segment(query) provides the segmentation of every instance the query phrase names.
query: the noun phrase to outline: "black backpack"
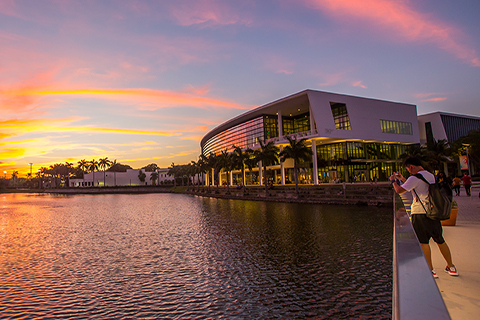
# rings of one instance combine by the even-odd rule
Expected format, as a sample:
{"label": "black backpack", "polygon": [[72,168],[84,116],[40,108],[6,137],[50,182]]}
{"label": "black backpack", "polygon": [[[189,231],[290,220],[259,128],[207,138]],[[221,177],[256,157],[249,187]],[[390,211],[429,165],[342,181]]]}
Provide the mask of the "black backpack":
{"label": "black backpack", "polygon": [[425,207],[414,190],[418,200],[422,205],[426,213],[427,217],[433,220],[446,220],[450,218],[450,216],[452,205],[452,201],[453,195],[452,190],[449,184],[445,182],[437,182],[430,184],[421,174],[417,173],[414,176],[423,181],[429,185],[429,193],[428,198],[427,207]]}

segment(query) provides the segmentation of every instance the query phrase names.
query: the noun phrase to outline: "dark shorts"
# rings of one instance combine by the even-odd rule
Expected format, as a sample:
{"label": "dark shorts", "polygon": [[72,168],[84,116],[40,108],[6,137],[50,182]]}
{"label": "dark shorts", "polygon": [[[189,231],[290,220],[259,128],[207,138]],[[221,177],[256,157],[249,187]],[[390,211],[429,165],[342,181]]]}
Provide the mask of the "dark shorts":
{"label": "dark shorts", "polygon": [[426,214],[412,214],[412,224],[418,239],[421,244],[428,244],[431,237],[438,244],[443,244],[445,241],[443,237],[443,229],[440,220],[433,220],[426,217]]}

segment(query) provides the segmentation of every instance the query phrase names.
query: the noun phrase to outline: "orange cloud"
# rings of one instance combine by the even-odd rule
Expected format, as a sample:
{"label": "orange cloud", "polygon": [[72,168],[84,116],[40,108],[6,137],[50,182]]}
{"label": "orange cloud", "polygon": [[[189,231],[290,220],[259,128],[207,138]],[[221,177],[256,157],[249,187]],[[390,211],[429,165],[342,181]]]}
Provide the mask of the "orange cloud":
{"label": "orange cloud", "polygon": [[445,97],[440,97],[436,98],[433,98],[422,100],[424,102],[438,102],[447,100],[447,98]]}
{"label": "orange cloud", "polygon": [[46,132],[86,132],[105,133],[128,134],[151,135],[161,135],[166,136],[177,135],[177,133],[149,130],[121,129],[115,128],[101,128],[86,126],[68,126],[73,122],[79,119],[10,119],[8,120],[0,121],[0,137],[3,135],[7,136],[18,135],[24,133],[37,131]]}
{"label": "orange cloud", "polygon": [[476,67],[480,67],[480,60],[474,48],[459,42],[458,39],[462,36],[461,32],[452,26],[440,21],[434,19],[427,15],[416,11],[404,1],[370,0],[304,0],[307,5],[323,11],[337,19],[341,19],[343,23],[357,19],[361,22],[366,22],[385,31],[410,41],[428,41],[434,43],[440,48],[454,54],[458,58],[466,61]]}

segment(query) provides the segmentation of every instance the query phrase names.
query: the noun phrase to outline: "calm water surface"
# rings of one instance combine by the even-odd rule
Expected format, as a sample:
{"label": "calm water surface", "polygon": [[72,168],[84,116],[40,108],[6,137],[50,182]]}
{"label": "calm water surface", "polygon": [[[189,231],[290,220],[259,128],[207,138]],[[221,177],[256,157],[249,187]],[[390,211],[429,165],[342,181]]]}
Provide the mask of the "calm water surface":
{"label": "calm water surface", "polygon": [[390,208],[308,205],[224,200],[169,194],[127,195],[85,195],[63,196],[24,194],[0,194],[0,318],[31,319],[46,318],[89,318],[108,319],[131,318],[167,319],[220,318],[255,319],[286,318],[344,319],[391,318],[392,264],[392,216]]}

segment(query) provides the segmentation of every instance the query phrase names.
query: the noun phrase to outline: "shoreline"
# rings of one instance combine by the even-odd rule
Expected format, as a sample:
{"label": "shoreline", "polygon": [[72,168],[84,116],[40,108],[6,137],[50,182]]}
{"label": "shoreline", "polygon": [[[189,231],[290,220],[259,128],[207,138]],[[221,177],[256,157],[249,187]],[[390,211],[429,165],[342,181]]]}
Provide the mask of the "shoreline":
{"label": "shoreline", "polygon": [[300,185],[298,195],[295,191],[295,186],[290,185],[286,186],[276,186],[268,189],[265,193],[265,186],[247,186],[245,192],[240,188],[233,186],[229,187],[221,186],[212,186],[208,187],[204,186],[131,186],[109,187],[71,188],[43,189],[16,189],[0,190],[0,193],[48,193],[69,195],[78,194],[136,194],[159,193],[175,193],[223,199],[244,200],[278,202],[316,204],[355,205],[384,206],[393,204],[393,192],[389,183],[379,183],[375,184],[365,183],[356,183],[354,184],[332,184],[310,185]]}

